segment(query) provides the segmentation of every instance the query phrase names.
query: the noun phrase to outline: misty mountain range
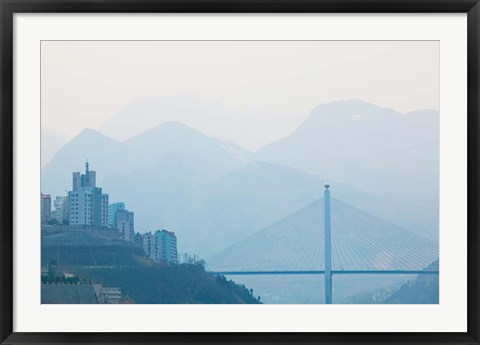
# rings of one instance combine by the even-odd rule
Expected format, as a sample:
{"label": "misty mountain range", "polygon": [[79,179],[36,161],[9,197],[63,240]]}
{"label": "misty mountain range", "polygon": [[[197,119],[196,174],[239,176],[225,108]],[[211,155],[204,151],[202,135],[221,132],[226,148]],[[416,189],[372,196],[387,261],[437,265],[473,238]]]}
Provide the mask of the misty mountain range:
{"label": "misty mountain range", "polygon": [[[280,138],[289,134],[293,128],[299,124],[298,115],[290,113],[279,114],[275,117],[265,111],[253,109],[249,110],[240,110],[229,108],[217,102],[201,100],[189,93],[171,96],[163,96],[145,99],[137,99],[114,114],[98,131],[121,142],[133,137],[162,123],[175,121],[183,123],[209,136],[232,141],[248,149],[253,149],[273,142],[276,138]],[[280,116],[283,121],[274,121]],[[268,131],[263,130],[268,127]]]}
{"label": "misty mountain range", "polygon": [[356,100],[352,101],[335,102],[318,106],[312,110],[310,117],[286,138],[265,146],[256,152],[256,158],[293,167],[312,173],[330,177],[340,181],[344,181],[364,190],[375,193],[383,193],[387,192],[437,198],[439,179],[439,115],[437,111],[431,110],[416,111],[404,115],[387,108],[381,108],[365,102]]}
{"label": "misty mountain range", "polygon": [[[97,171],[97,184],[110,194],[111,202],[124,201],[129,209],[135,212],[136,230],[142,232],[165,228],[176,232],[181,252],[197,253],[205,257],[217,252],[317,200],[323,194],[323,183],[328,180],[332,185],[332,196],[438,242],[438,176],[439,146],[438,139],[439,117],[436,111],[422,111],[403,115],[365,102],[354,100],[318,105],[304,122],[287,137],[267,145],[255,152],[250,152],[232,142],[217,139],[178,122],[169,122],[154,126],[123,141],[119,141],[92,129],[86,129],[63,146],[42,169],[42,192],[58,196],[71,189],[71,172],[83,169],[84,161],[88,159],[92,169]],[[114,117],[103,127],[111,136],[115,128],[124,128],[127,133],[130,122],[135,129],[135,109],[130,108]],[[45,144],[42,130],[42,152]]]}

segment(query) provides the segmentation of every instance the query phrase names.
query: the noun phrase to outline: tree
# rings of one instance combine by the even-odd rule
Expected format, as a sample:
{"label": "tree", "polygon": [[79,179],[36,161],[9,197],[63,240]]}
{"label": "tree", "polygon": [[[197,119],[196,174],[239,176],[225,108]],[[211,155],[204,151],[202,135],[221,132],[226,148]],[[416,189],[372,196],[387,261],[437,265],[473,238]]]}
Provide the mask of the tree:
{"label": "tree", "polygon": [[49,277],[53,278],[54,277],[57,275],[57,266],[58,264],[56,260],[54,259],[53,259],[49,261],[47,265],[48,269],[48,273]]}

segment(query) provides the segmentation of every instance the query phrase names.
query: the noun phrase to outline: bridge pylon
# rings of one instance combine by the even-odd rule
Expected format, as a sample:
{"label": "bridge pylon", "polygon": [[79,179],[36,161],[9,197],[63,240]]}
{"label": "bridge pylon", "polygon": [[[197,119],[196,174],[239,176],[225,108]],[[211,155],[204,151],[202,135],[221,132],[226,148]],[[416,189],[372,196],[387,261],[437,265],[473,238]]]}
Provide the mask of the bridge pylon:
{"label": "bridge pylon", "polygon": [[329,184],[325,182],[324,197],[324,241],[325,249],[324,247],[325,259],[325,304],[332,304],[332,279],[331,240],[331,223],[330,200],[330,195]]}

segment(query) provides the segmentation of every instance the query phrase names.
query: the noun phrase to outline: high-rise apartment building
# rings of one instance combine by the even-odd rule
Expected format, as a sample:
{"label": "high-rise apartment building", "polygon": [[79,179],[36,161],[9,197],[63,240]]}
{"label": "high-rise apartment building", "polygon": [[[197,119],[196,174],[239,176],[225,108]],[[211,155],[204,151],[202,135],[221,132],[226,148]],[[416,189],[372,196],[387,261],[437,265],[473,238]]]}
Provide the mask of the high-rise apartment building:
{"label": "high-rise apartment building", "polygon": [[125,208],[125,204],[122,202],[118,202],[116,203],[110,204],[108,208],[108,217],[107,222],[108,226],[113,228],[116,229],[116,222],[115,224],[117,210],[118,211],[123,211],[127,208]]}
{"label": "high-rise apartment building", "polygon": [[109,204],[109,195],[105,193],[102,193],[102,206],[101,211],[101,226],[103,227],[107,227],[108,225]]}
{"label": "high-rise apartment building", "polygon": [[157,261],[161,261],[174,264],[178,263],[177,242],[175,233],[164,229],[163,230],[159,230],[155,232],[156,258]]}
{"label": "high-rise apartment building", "polygon": [[123,240],[133,242],[135,234],[134,227],[134,213],[127,210],[122,210],[116,212],[115,220],[116,228],[121,234]]}
{"label": "high-rise apartment building", "polygon": [[178,263],[177,242],[175,233],[164,229],[162,230],[158,230],[153,234],[150,232],[143,234],[143,247],[145,252],[150,258],[154,260],[169,263],[176,264]]}
{"label": "high-rise apartment building", "polygon": [[69,210],[68,197],[64,196],[57,196],[54,201],[54,217],[56,221],[60,224],[63,224],[64,222],[68,222],[69,218]]}
{"label": "high-rise apartment building", "polygon": [[144,250],[148,257],[154,260],[156,260],[156,249],[155,236],[150,232],[143,234],[143,246]]}
{"label": "high-rise apartment building", "polygon": [[51,196],[46,194],[41,193],[41,223],[44,224],[48,224],[51,219]]}
{"label": "high-rise apartment building", "polygon": [[102,193],[102,188],[96,186],[96,175],[95,171],[89,171],[89,162],[86,162],[85,170],[85,174],[80,174],[80,172],[73,172],[72,191],[68,192],[69,208],[69,225],[83,225],[99,227],[107,226],[108,210],[108,194]]}

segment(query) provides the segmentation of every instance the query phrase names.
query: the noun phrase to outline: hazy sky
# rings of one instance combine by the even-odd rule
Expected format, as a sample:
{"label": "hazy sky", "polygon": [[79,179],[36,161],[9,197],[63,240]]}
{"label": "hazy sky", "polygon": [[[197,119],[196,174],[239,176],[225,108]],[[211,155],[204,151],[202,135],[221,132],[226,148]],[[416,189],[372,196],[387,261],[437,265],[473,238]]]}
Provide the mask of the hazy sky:
{"label": "hazy sky", "polygon": [[202,100],[218,102],[228,107],[243,110],[267,110],[272,124],[286,118],[293,123],[300,123],[315,105],[337,100],[360,99],[403,112],[427,108],[439,109],[439,42],[414,41],[190,41],[43,41],[41,50],[42,86],[42,127],[61,132],[72,137],[86,127],[98,129],[116,112],[136,99],[190,93]]}

